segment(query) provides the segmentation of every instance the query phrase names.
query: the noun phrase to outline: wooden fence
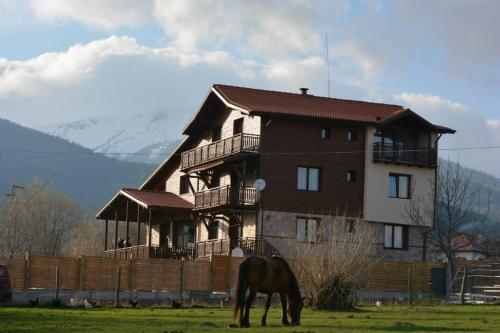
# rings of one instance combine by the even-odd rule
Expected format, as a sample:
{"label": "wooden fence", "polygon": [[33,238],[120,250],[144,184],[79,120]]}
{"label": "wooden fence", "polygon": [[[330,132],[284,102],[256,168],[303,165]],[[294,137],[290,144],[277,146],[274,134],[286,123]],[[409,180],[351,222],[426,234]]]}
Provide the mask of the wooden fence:
{"label": "wooden fence", "polygon": [[[8,268],[14,292],[20,292],[32,289],[42,289],[51,290],[55,288],[56,270],[59,271],[60,290],[89,291],[114,290],[116,283],[116,274],[120,267],[120,289],[124,291],[162,291],[177,292],[181,290],[186,291],[215,292],[226,292],[236,287],[238,268],[244,258],[238,258],[223,256],[213,256],[209,259],[203,260],[188,260],[184,261],[160,259],[116,259],[96,257],[46,257],[29,255],[25,260],[16,260],[0,259],[0,264],[5,264]],[[430,292],[432,289],[431,268],[443,268],[443,264],[426,262],[410,262],[386,261],[376,263],[365,288],[370,290],[385,291],[406,292],[410,283],[413,292]]]}

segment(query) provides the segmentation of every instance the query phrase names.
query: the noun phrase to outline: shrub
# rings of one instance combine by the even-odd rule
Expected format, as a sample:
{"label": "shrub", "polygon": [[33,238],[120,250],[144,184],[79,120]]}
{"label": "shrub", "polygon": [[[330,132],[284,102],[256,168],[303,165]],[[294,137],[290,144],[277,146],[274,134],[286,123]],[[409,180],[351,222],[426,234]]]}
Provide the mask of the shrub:
{"label": "shrub", "polygon": [[328,280],[323,283],[318,292],[316,304],[316,308],[323,310],[352,310],[357,302],[357,288],[355,284],[347,278],[338,274],[336,275],[332,275]]}

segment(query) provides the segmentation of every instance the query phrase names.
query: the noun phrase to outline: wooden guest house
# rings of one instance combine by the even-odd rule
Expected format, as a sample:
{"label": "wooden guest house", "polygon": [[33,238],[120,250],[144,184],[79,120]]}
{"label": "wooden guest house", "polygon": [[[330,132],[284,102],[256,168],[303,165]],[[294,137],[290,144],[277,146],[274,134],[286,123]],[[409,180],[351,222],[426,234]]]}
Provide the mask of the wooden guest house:
{"label": "wooden guest house", "polygon": [[[315,242],[318,229],[330,223],[368,224],[376,229],[377,245],[375,255],[383,255],[385,259],[421,259],[425,246],[421,230],[432,225],[432,221],[425,221],[426,225],[414,225],[403,216],[412,195],[428,198],[426,205],[434,205],[431,181],[435,176],[438,142],[442,134],[456,132],[449,128],[432,124],[411,110],[395,105],[320,97],[309,94],[306,87],[296,94],[216,84],[212,87],[193,118],[183,130],[185,138],[178,146],[138,189],[122,188],[96,216],[105,223],[106,237],[105,254],[112,257],[166,258],[173,257],[205,257],[212,253],[229,254],[235,247],[244,254],[259,253],[264,255],[281,254],[285,256],[291,253],[290,242]],[[141,234],[123,248],[118,248],[117,231],[112,241],[107,238],[109,227],[116,230],[125,222],[127,236],[132,229]]]}

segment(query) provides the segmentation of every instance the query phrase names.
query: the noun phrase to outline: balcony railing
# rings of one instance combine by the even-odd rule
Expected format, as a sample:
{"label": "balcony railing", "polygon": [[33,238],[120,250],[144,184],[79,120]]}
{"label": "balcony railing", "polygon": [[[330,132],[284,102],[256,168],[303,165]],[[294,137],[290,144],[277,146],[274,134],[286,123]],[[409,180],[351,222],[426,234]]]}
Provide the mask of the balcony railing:
{"label": "balcony railing", "polygon": [[270,244],[267,240],[253,237],[246,237],[235,240],[233,244],[229,238],[221,239],[217,239],[199,242],[196,243],[196,257],[206,257],[212,254],[219,255],[229,255],[231,251],[234,247],[239,247],[242,249],[245,256],[255,255],[259,255],[271,257],[275,255],[279,256],[280,254],[278,250]]}
{"label": "balcony railing", "polygon": [[260,137],[258,135],[244,134],[239,134],[234,136],[211,143],[182,153],[181,156],[181,169],[184,170],[215,160],[228,156],[240,153],[258,153]]}
{"label": "balcony railing", "polygon": [[108,258],[121,259],[183,259],[181,258],[193,259],[195,254],[195,247],[166,247],[143,245],[139,245],[137,246],[133,246],[122,248],[108,250],[104,252],[104,256]]}
{"label": "balcony railing", "polygon": [[437,150],[433,148],[408,146],[400,144],[391,144],[373,143],[373,161],[388,162],[424,166],[429,166],[431,167],[436,166],[437,158]]}
{"label": "balcony railing", "polygon": [[229,205],[255,205],[257,201],[256,189],[252,187],[232,187],[231,185],[227,185],[204,191],[195,193],[195,200],[194,209],[204,209],[224,206]]}

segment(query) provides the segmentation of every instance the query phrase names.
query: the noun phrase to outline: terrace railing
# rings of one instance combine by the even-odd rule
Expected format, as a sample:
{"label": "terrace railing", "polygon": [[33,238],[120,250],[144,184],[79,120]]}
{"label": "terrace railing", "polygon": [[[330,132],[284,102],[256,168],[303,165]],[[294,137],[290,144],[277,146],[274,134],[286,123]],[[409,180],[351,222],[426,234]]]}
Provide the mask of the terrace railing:
{"label": "terrace railing", "polygon": [[436,166],[437,160],[437,150],[434,148],[409,146],[398,144],[391,144],[373,143],[373,161],[378,162],[382,162],[406,164],[432,167]]}
{"label": "terrace railing", "polygon": [[230,238],[219,239],[197,242],[196,245],[196,257],[206,257],[212,254],[219,255],[229,255],[232,249],[237,246],[241,248],[245,256],[256,255],[268,256],[269,257],[276,255],[280,255],[279,251],[268,242],[267,240],[253,237],[245,237],[239,239],[232,244]]}
{"label": "terrace railing", "polygon": [[224,139],[196,148],[186,151],[181,154],[181,170],[185,170],[215,160],[236,154],[243,153],[257,153],[259,149],[260,137],[259,135],[245,134],[239,134],[228,138]]}
{"label": "terrace railing", "polygon": [[133,246],[115,249],[107,250],[105,251],[104,256],[108,258],[123,259],[183,259],[181,258],[193,259],[195,255],[195,247],[164,247],[148,245],[139,245],[137,246]]}
{"label": "terrace railing", "polygon": [[230,205],[255,205],[257,201],[256,189],[252,187],[236,187],[229,185],[219,187],[195,193],[195,200],[194,209],[204,209]]}

